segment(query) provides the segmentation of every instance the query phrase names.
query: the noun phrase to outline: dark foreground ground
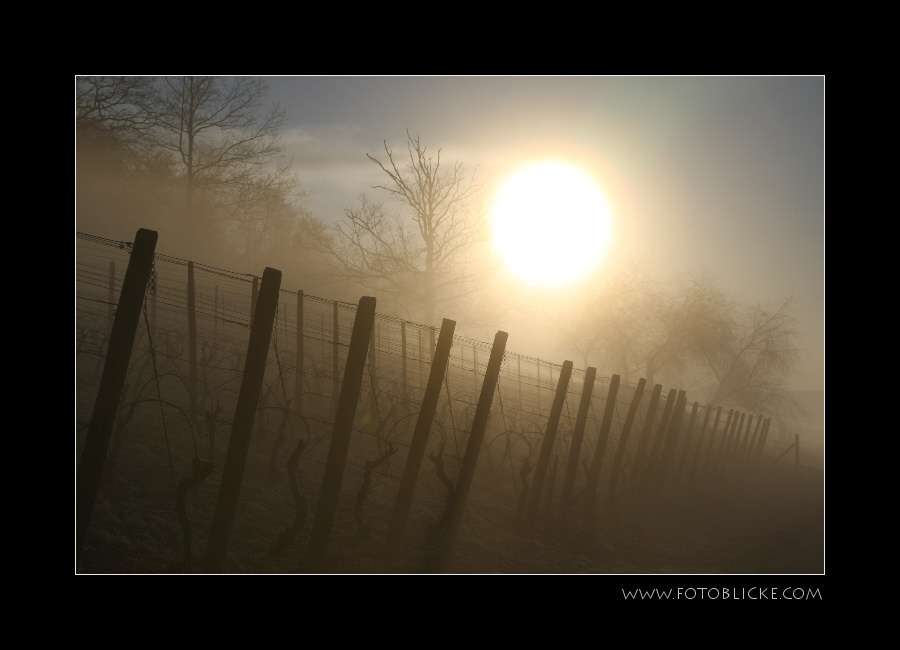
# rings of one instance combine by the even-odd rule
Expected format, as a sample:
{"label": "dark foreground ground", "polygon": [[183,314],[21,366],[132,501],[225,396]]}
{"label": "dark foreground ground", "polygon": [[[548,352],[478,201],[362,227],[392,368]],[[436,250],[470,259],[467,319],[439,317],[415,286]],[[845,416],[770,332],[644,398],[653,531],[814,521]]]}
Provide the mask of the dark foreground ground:
{"label": "dark foreground ground", "polygon": [[[509,496],[486,489],[473,492],[454,555],[442,569],[436,568],[424,532],[440,513],[439,503],[420,505],[411,518],[402,550],[395,562],[388,563],[380,556],[392,505],[391,490],[375,486],[367,502],[366,519],[373,522],[371,535],[362,541],[355,533],[351,489],[338,512],[327,558],[316,573],[334,574],[439,573],[472,574],[667,574],[671,575],[732,574],[821,574],[825,573],[824,482],[822,470],[785,464],[765,466],[742,478],[738,489],[733,482],[720,479],[624,503],[612,511],[602,503],[594,520],[584,520],[577,509],[565,527],[549,526],[546,516],[539,517],[536,529],[528,533],[517,522]],[[100,495],[78,573],[182,573],[183,532],[173,505],[171,481],[154,492],[128,473],[127,457],[117,464],[119,476],[108,483]],[[270,551],[282,522],[290,522],[293,512],[285,505],[284,489],[260,476],[248,475],[230,546],[226,573],[291,574],[309,572],[304,560],[315,503],[311,501],[307,523],[287,551],[275,558]],[[206,532],[215,501],[214,484],[190,497],[195,574],[201,571]],[[424,486],[438,482],[432,477],[422,476]]]}

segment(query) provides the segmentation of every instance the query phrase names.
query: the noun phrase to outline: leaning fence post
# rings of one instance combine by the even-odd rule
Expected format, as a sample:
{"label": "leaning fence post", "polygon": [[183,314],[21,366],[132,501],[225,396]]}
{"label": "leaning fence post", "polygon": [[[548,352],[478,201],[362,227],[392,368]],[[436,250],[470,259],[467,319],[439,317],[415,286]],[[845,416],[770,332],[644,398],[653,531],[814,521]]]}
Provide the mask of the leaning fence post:
{"label": "leaning fence post", "polygon": [[529,491],[525,514],[525,526],[531,529],[535,524],[542,487],[545,479],[555,439],[559,421],[564,404],[569,380],[573,366],[571,361],[566,360],[563,364],[547,424],[531,487]]}
{"label": "leaning fence post", "polygon": [[245,364],[223,470],[220,488],[212,519],[204,565],[205,573],[220,573],[224,568],[231,531],[239,500],[244,471],[266,367],[266,363],[274,322],[281,281],[281,270],[266,268],[263,274],[256,312],[251,325]]}
{"label": "leaning fence post", "polygon": [[[624,424],[622,428],[612,466],[610,470],[610,481],[607,500],[610,505],[613,504],[616,494],[618,478],[626,452],[628,440],[631,428],[639,408],[646,383],[646,379],[642,378],[639,381],[632,397],[632,401]],[[583,512],[583,516],[589,516],[591,513],[586,507]]]}
{"label": "leaning fence post", "polygon": [[666,402],[654,441],[646,460],[640,481],[640,487],[642,492],[647,489],[654,476],[660,461],[660,455],[662,446],[674,408],[678,392],[675,388],[671,389],[666,398]]}
{"label": "leaning fence post", "polygon": [[564,477],[561,490],[559,505],[559,522],[564,523],[569,509],[577,471],[580,452],[583,440],[587,417],[591,402],[596,375],[596,368],[588,367],[585,372],[581,398],[571,443]]}
{"label": "leaning fence post", "polygon": [[[754,430],[753,427],[754,416],[750,414],[745,435],[738,460],[741,467],[743,467],[749,460],[752,448],[759,430],[759,426],[762,420],[761,415],[756,418],[757,425]],[[753,434],[751,436],[751,430],[753,430]]]}
{"label": "leaning fence post", "polygon": [[722,440],[719,452],[713,460],[713,465],[712,470],[717,474],[720,472],[725,458],[730,432],[733,428],[733,424],[736,424],[737,415],[734,409],[731,409],[728,414],[722,433]]}
{"label": "leaning fence post", "polygon": [[740,413],[739,423],[735,431],[729,446],[729,452],[726,461],[725,469],[731,469],[736,463],[739,456],[740,441],[746,417],[746,413]]}
{"label": "leaning fence post", "polygon": [[768,433],[771,418],[767,418],[763,424],[763,428],[761,433],[756,452],[756,457],[758,463],[761,460],[766,440]]}
{"label": "leaning fence post", "polygon": [[[689,471],[688,480],[692,481],[696,473],[699,459],[701,452],[712,409],[711,405],[707,405],[705,411],[703,423],[699,434],[697,443]],[[687,454],[689,450],[685,449],[685,454]]]}
{"label": "leaning fence post", "polygon": [[722,410],[720,405],[717,409],[714,423],[710,433],[710,441],[708,450],[702,472],[704,476],[708,475],[712,468],[711,464],[713,460],[715,444],[715,437]]}
{"label": "leaning fence post", "polygon": [[326,554],[335,514],[337,509],[353,424],[360,394],[365,370],[367,351],[374,327],[376,298],[364,296],[359,301],[352,331],[348,355],[335,418],[332,436],[323,476],[314,520],[310,534],[307,556],[308,568],[312,570],[320,568]]}
{"label": "leaning fence post", "polygon": [[684,443],[682,443],[682,452],[680,456],[680,461],[678,473],[678,478],[683,479],[685,472],[685,467],[690,448],[690,444],[696,418],[699,407],[699,403],[695,401],[692,406],[692,410],[691,415],[687,429],[685,433]]}
{"label": "leaning fence post", "polygon": [[662,384],[656,384],[653,390],[648,408],[641,435],[635,455],[634,463],[634,467],[631,473],[631,487],[635,486],[640,480],[645,463],[647,452],[648,443],[652,435],[652,430],[654,423],[655,414],[661,394],[662,388]]}
{"label": "leaning fence post", "polygon": [[749,464],[753,460],[763,419],[762,415],[757,417],[757,423],[752,439],[746,452],[745,462]]}
{"label": "leaning fence post", "polygon": [[590,465],[586,481],[584,500],[584,511],[586,515],[592,513],[597,499],[597,492],[602,464],[604,458],[612,420],[615,410],[615,404],[621,376],[615,374],[611,379],[603,418],[598,436],[593,459]]}
{"label": "leaning fence post", "polygon": [[127,267],[110,333],[108,346],[92,414],[76,474],[76,560],[80,557],[92,515],[104,468],[110,441],[129,364],[142,306],[152,267],[158,235],[155,231],[140,229],[136,234],[129,262]]}
{"label": "leaning fence post", "polygon": [[495,336],[486,370],[484,379],[464,457],[459,473],[456,489],[452,501],[446,529],[442,538],[438,566],[443,567],[452,555],[465,510],[468,496],[490,413],[493,396],[496,390],[502,361],[505,351],[508,334],[499,330]]}
{"label": "leaning fence post", "polygon": [[686,391],[680,389],[678,392],[674,409],[670,417],[665,439],[657,465],[656,470],[651,478],[652,480],[650,487],[653,492],[658,491],[667,474],[669,463],[673,461],[674,451],[677,445],[678,436],[686,407]]}
{"label": "leaning fence post", "polygon": [[456,322],[448,319],[443,319],[428,382],[409,448],[406,463],[400,484],[385,544],[385,555],[389,558],[393,558],[399,550],[424,455],[441,390],[441,385],[447,368]]}

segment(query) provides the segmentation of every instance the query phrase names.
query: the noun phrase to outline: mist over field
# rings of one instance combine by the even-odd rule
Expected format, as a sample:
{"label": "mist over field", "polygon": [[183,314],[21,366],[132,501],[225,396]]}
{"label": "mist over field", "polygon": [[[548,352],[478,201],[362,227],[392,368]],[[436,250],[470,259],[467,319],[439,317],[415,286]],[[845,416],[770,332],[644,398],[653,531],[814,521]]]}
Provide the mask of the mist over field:
{"label": "mist over field", "polygon": [[[76,76],[76,572],[569,573],[824,573],[824,77],[214,77]],[[161,530],[152,542],[140,531]]]}

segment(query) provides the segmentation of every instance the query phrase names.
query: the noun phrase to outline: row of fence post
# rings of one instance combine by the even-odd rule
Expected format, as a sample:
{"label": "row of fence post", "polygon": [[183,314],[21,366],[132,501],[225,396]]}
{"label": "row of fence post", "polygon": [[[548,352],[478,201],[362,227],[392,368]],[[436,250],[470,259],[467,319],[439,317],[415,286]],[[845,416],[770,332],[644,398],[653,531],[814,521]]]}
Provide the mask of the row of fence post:
{"label": "row of fence post", "polygon": [[[137,234],[116,311],[112,311],[114,296],[110,289],[109,344],[94,410],[77,472],[77,554],[83,548],[135,337],[137,323],[151,273],[157,233],[141,229]],[[251,298],[251,327],[243,374],[218,497],[212,520],[204,567],[207,572],[222,572],[260,397],[280,290],[281,272],[267,267],[260,285],[254,277]],[[334,301],[334,426],[307,553],[308,568],[315,570],[322,567],[336,510],[367,358],[370,354],[370,371],[376,376],[374,348],[375,297],[362,297],[357,307],[342,381],[338,382],[338,301]],[[669,390],[658,426],[653,426],[663,386],[655,384],[629,478],[631,495],[645,496],[659,491],[673,467],[686,407],[686,391]],[[456,322],[444,319],[437,342],[434,328],[429,329],[432,354],[431,369],[384,546],[388,557],[397,556],[448,362]],[[496,332],[449,512],[448,524],[439,543],[438,566],[443,567],[452,556],[481,449],[508,337],[506,332]],[[753,416],[731,410],[717,444],[717,429],[722,409],[717,409],[703,463],[704,473],[717,475],[740,470],[761,457],[771,421],[758,419],[753,430]],[[525,526],[534,527],[573,367],[568,359],[562,365],[525,510]],[[587,368],[557,514],[562,521],[572,504],[572,491],[597,369]],[[613,376],[585,485],[583,515],[592,515],[619,387],[619,375]],[[644,378],[635,389],[610,470],[609,500],[614,501],[629,434],[644,393]],[[196,382],[196,326],[194,268],[188,263],[188,313],[191,393]],[[302,401],[303,343],[303,291],[297,293],[297,368],[295,394],[298,410]],[[699,405],[695,401],[684,433],[678,475],[683,476]],[[691,479],[699,466],[712,407],[708,405],[688,474]],[[401,323],[403,391],[406,395],[406,329]],[[547,512],[552,512],[552,481],[555,474],[555,462],[548,489]],[[115,282],[115,266],[110,264],[110,283]],[[473,367],[477,379],[477,351]]]}
{"label": "row of fence post", "polygon": [[[196,286],[193,261],[187,261],[187,310],[190,384],[192,395],[197,383],[197,344]],[[294,404],[296,412],[302,413],[303,376],[305,356],[304,351],[304,294],[301,289],[297,294],[296,317],[297,329],[295,341],[296,354]],[[332,356],[332,403],[336,406],[340,390],[340,322],[338,301],[331,301],[333,309]],[[409,390],[407,364],[408,354],[406,331],[407,322],[401,320],[401,393],[405,402],[409,400]],[[115,261],[110,261],[108,327],[111,328],[113,317],[116,280],[115,275]],[[249,321],[251,325],[256,309],[259,290],[259,278],[254,276],[251,281],[249,308]],[[537,413],[541,412],[541,390],[543,386],[541,376],[541,363],[535,360],[537,391],[536,395]],[[156,333],[156,314],[157,290],[150,293],[150,304],[151,336]],[[213,322],[214,336],[217,332],[219,316],[219,286],[214,286]],[[419,330],[419,385],[423,385],[422,363],[425,358],[421,330]],[[472,344],[474,385],[477,391],[478,373],[478,346]],[[520,405],[522,402],[522,380],[521,357],[517,356],[517,388]],[[429,337],[432,357],[435,351],[435,328],[429,327]],[[371,346],[371,357],[374,365],[378,361],[374,341]],[[550,381],[552,381],[552,365],[548,364]]]}

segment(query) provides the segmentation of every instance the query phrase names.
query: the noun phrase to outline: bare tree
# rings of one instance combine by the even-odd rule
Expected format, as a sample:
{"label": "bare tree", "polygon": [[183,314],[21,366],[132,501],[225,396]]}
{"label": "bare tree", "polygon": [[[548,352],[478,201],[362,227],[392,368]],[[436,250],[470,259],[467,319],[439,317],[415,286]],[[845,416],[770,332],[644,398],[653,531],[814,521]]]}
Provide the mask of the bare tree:
{"label": "bare tree", "polygon": [[382,202],[372,202],[365,194],[359,195],[359,205],[345,210],[346,219],[335,225],[331,239],[322,243],[323,250],[335,270],[343,277],[356,280],[366,287],[393,298],[409,317],[416,317],[429,324],[434,324],[436,309],[440,306],[471,298],[479,271],[478,246],[487,239],[486,213],[479,202],[482,183],[477,177],[477,167],[470,176],[462,163],[442,164],[440,148],[434,157],[428,155],[418,136],[414,138],[407,132],[408,159],[401,164],[384,142],[387,164],[368,154],[368,158],[388,176],[389,183],[372,187],[384,191],[403,207],[403,214],[391,214]]}
{"label": "bare tree", "polygon": [[781,411],[793,405],[785,393],[786,384],[800,356],[793,298],[787,298],[774,306],[752,305],[741,309],[727,337],[702,351],[706,367],[715,379],[715,388],[710,403],[732,403],[760,413]]}
{"label": "bare tree", "polygon": [[213,201],[212,190],[220,197],[223,190],[242,190],[259,182],[260,176],[269,172],[271,164],[277,162],[284,149],[279,140],[279,130],[285,119],[285,113],[275,103],[267,109],[262,105],[269,88],[263,79],[240,77],[230,78],[185,76],[163,78],[160,105],[156,121],[157,145],[175,154],[181,169],[187,217],[197,217],[196,199],[201,193],[206,201]]}
{"label": "bare tree", "polygon": [[690,274],[669,287],[655,281],[638,266],[633,265],[604,281],[595,279],[582,308],[569,316],[563,329],[562,345],[582,353],[586,365],[594,365],[619,374],[627,381],[639,373],[650,383],[675,380],[683,386],[686,379],[708,391],[710,404],[730,404],[760,413],[784,413],[793,409],[784,389],[799,357],[792,299],[787,299],[775,307],[742,306],[727,297],[706,273]]}
{"label": "bare tree", "polygon": [[154,78],[138,76],[84,76],[76,78],[76,128],[78,137],[97,139],[103,138],[122,147],[146,148],[150,142],[150,136],[155,126],[154,119],[158,103]]}

